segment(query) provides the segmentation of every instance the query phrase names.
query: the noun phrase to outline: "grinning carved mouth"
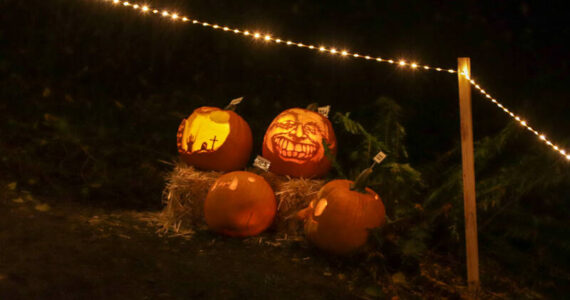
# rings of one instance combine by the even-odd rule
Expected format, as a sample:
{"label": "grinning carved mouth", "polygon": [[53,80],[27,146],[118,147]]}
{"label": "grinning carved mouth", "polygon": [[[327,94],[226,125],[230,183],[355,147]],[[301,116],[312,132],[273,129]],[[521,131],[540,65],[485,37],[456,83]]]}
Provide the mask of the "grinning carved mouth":
{"label": "grinning carved mouth", "polygon": [[281,136],[274,136],[272,140],[273,146],[275,150],[282,158],[298,160],[309,160],[316,154],[317,150],[317,146],[312,143],[298,143],[291,140],[285,137]]}

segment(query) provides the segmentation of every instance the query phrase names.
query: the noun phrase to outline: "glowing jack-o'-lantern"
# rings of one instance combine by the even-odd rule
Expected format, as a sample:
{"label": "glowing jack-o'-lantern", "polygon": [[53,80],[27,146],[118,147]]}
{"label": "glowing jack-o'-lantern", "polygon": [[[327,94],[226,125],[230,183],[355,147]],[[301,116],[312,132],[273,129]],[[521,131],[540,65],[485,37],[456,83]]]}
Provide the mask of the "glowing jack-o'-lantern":
{"label": "glowing jack-o'-lantern", "polygon": [[322,176],[328,172],[331,167],[331,163],[325,154],[325,150],[323,146],[323,140],[326,142],[332,155],[336,155],[336,138],[331,123],[327,118],[316,112],[310,110],[298,108],[293,108],[284,111],[273,120],[266,132],[263,143],[262,155],[271,162],[270,171],[277,174],[309,178]]}
{"label": "glowing jack-o'-lantern", "polygon": [[323,186],[309,206],[298,213],[298,217],[305,220],[304,229],[307,239],[322,249],[335,254],[349,254],[366,243],[369,229],[381,226],[385,223],[385,208],[379,196],[369,188],[364,188],[360,191],[353,189],[354,183],[348,180],[333,180]]}
{"label": "glowing jack-o'-lantern", "polygon": [[188,118],[183,120],[179,127],[177,137],[177,143],[178,151],[183,161],[198,168],[211,170],[226,171],[241,169],[245,167],[249,159],[252,148],[252,134],[249,125],[237,114],[231,110],[224,110],[214,107],[200,107],[193,112]]}
{"label": "glowing jack-o'-lantern", "polygon": [[242,171],[234,171],[226,174],[217,179],[209,191],[204,204],[204,213],[206,222],[211,230],[227,235],[242,237],[255,235],[261,232],[271,225],[276,213],[276,202],[274,192],[264,178],[253,173]]}

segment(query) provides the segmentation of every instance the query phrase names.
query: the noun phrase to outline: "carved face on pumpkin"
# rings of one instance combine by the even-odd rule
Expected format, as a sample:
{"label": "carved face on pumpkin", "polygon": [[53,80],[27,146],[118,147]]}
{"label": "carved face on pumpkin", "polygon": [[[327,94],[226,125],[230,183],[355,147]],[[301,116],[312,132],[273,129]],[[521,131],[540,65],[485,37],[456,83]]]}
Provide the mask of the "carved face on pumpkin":
{"label": "carved face on pumpkin", "polygon": [[228,112],[221,110],[212,110],[204,107],[199,113],[194,113],[187,119],[185,121],[182,137],[182,149],[190,153],[202,153],[213,152],[219,149],[224,143],[230,131],[229,118],[230,116]]}
{"label": "carved face on pumpkin", "polygon": [[214,107],[200,107],[193,112],[187,119],[183,120],[179,127],[177,138],[177,142],[178,150],[183,160],[192,165],[203,169],[225,171],[240,169],[245,166],[250,156],[252,145],[252,138],[251,131],[248,124],[238,115],[234,112],[229,110],[224,110]]}
{"label": "carved face on pumpkin", "polygon": [[318,115],[305,113],[296,109],[291,109],[279,115],[272,123],[268,131],[269,134],[268,139],[270,140],[269,147],[270,151],[277,152],[285,160],[301,164],[307,161],[320,158],[324,155],[324,151],[321,145],[323,137],[327,140],[329,135],[328,130],[324,125]]}
{"label": "carved face on pumpkin", "polygon": [[[309,110],[297,108],[293,108],[285,111],[276,117],[270,125],[266,133],[263,146],[263,155],[271,161],[272,165],[272,171],[278,170],[276,173],[281,174],[301,177],[313,177],[310,175],[323,175],[321,170],[316,171],[318,174],[308,171],[298,173],[294,169],[298,170],[309,167],[313,169],[318,165],[330,165],[330,162],[326,159],[322,141],[325,140],[334,155],[336,147],[336,140],[329,120],[317,113]],[[279,166],[281,163],[287,165],[291,172],[281,169],[285,169]],[[329,169],[325,167],[325,172]]]}

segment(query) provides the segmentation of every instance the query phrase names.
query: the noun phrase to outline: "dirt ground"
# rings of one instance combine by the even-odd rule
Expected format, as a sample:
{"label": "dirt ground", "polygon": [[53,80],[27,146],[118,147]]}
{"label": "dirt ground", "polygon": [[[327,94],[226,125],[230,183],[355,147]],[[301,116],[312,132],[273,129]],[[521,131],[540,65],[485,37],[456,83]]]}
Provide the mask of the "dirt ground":
{"label": "dirt ground", "polygon": [[[242,239],[225,237],[200,228],[191,234],[162,233],[158,211],[111,210],[60,199],[43,199],[25,191],[19,191],[16,183],[0,183],[0,299],[258,299],[465,299],[465,280],[458,272],[457,264],[431,256],[419,264],[419,272],[412,276],[400,270],[387,270],[385,265],[367,250],[348,257],[339,257],[328,255],[306,243],[301,237],[293,238],[269,231],[259,236]],[[514,295],[535,295],[531,299],[544,299],[540,295],[509,282],[485,290],[480,299],[512,299]],[[497,272],[486,284],[509,280]]]}
{"label": "dirt ground", "polygon": [[267,235],[246,239],[226,238],[201,229],[192,236],[161,236],[157,233],[156,212],[108,211],[76,204],[46,204],[26,194],[13,197],[0,196],[0,299],[194,299],[198,298],[217,299],[345,299],[369,297],[343,274],[332,268],[326,258],[319,258],[317,252],[301,242],[288,239],[271,238]]}

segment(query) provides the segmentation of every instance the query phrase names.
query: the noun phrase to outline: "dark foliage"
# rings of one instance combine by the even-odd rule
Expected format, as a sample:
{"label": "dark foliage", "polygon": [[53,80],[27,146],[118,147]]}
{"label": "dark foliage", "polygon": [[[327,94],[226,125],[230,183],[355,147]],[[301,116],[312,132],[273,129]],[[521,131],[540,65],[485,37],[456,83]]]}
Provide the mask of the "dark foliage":
{"label": "dark foliage", "polygon": [[[224,106],[231,98],[246,96],[238,111],[251,125],[258,154],[265,128],[279,111],[315,101],[333,106],[332,116],[340,143],[335,176],[352,178],[371,163],[371,157],[380,149],[389,155],[376,169],[369,183],[384,199],[391,222],[376,235],[374,246],[389,272],[403,270],[414,275],[422,258],[431,253],[445,254],[460,262],[463,258],[463,222],[457,98],[455,77],[440,73],[410,72],[388,65],[339,58],[245,40],[235,35],[176,24],[165,19],[144,17],[124,9],[116,9],[101,1],[7,1],[0,3],[0,116],[0,180],[18,182],[19,186],[38,195],[49,195],[93,205],[142,209],[159,208],[164,174],[176,158],[175,132],[180,120],[201,105]],[[237,27],[257,29],[301,41],[313,41],[391,58],[402,57],[445,67],[455,65],[456,56],[471,56],[474,76],[494,95],[566,149],[570,148],[567,79],[570,69],[569,33],[564,7],[557,3],[540,4],[523,1],[456,2],[302,1],[273,2],[251,1],[158,1],[157,5],[183,11],[206,21],[219,20]],[[494,107],[473,96],[480,241],[482,263],[507,272],[533,288],[558,296],[568,294],[570,245],[569,240],[569,164],[515,124]],[[493,286],[493,276],[483,272],[484,285]]]}

